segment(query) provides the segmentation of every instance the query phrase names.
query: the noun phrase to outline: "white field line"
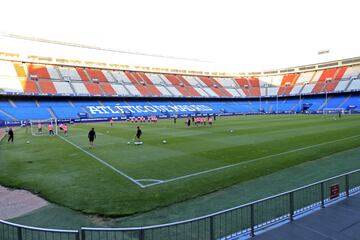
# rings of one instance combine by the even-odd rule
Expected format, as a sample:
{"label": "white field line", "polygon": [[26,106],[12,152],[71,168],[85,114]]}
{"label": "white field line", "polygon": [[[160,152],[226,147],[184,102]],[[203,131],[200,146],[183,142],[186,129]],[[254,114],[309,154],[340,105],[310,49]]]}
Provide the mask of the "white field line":
{"label": "white field line", "polygon": [[83,152],[96,160],[101,163],[108,167],[114,171],[128,179],[132,182],[139,186],[139,187],[144,188],[145,186],[139,182],[123,172],[117,169],[108,163],[91,153],[82,148],[74,143],[59,135],[57,136],[62,139],[68,143],[75,147]]}
{"label": "white field line", "polygon": [[[142,182],[151,182],[162,183],[163,181],[162,180],[154,179],[138,179],[135,181]],[[147,184],[143,185],[146,186],[147,186]]]}
{"label": "white field line", "polygon": [[358,137],[360,137],[360,135],[355,135],[348,137],[344,138],[326,142],[321,143],[313,145],[292,150],[276,154],[266,156],[246,161],[228,165],[216,168],[203,171],[191,174],[178,177],[165,180],[159,180],[159,182],[157,182],[145,185],[144,188],[160,184],[162,184],[179,180],[196,176],[213,172],[242,165],[274,157],[284,155],[295,152],[301,151],[312,148],[321,146],[346,140]]}

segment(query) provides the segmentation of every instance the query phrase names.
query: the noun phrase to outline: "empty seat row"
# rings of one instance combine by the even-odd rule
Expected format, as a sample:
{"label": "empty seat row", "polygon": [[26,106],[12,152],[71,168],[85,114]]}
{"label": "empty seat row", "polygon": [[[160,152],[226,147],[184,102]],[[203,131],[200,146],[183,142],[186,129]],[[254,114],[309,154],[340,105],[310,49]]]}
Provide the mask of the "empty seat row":
{"label": "empty seat row", "polygon": [[351,91],[357,88],[356,80],[360,73],[360,66],[343,67],[297,73],[259,77],[223,77],[219,78],[204,76],[190,76],[170,74],[148,73],[87,68],[24,63],[5,61],[0,61],[0,91],[34,93],[84,95],[154,96],[179,97],[252,97],[282,95],[292,95],[340,91]]}

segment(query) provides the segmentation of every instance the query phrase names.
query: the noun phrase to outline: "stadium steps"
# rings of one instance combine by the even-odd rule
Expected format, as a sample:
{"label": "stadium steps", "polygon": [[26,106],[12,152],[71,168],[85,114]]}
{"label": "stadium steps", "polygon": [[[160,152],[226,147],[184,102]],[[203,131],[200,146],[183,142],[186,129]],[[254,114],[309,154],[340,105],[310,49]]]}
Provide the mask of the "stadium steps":
{"label": "stadium steps", "polygon": [[69,84],[72,90],[76,95],[77,93],[73,85],[72,86],[72,82],[69,82]]}
{"label": "stadium steps", "polygon": [[15,121],[17,121],[17,119],[11,115],[6,112],[4,112],[4,111],[0,109],[0,113],[6,116]]}
{"label": "stadium steps", "polygon": [[349,82],[348,80],[348,83],[344,90],[344,91],[348,91],[348,87],[349,88],[351,84],[356,78],[352,78],[352,80],[351,78]]}
{"label": "stadium steps", "polygon": [[317,71],[313,71],[313,75],[311,77],[308,82],[309,83],[313,82],[314,79],[316,75]]}
{"label": "stadium steps", "polygon": [[69,104],[73,107],[75,107],[75,106],[71,100],[68,100]]}
{"label": "stadium steps", "polygon": [[61,81],[63,81],[64,80],[60,70],[59,70],[57,66],[54,67],[54,68],[57,73],[59,76]]}
{"label": "stadium steps", "polygon": [[306,85],[307,84],[303,84],[301,88],[299,90],[298,94],[301,94]]}
{"label": "stadium steps", "polygon": [[328,95],[327,100],[328,101],[324,100],[324,102],[318,107],[317,111],[319,111],[323,109],[326,105],[327,102],[329,102],[330,99],[331,101],[332,97],[333,96],[329,96]]}
{"label": "stadium steps", "polygon": [[50,107],[47,109],[49,113],[52,117],[52,118],[56,119],[57,118],[53,111],[51,107]]}
{"label": "stadium steps", "polygon": [[116,81],[114,82],[118,82],[118,81],[113,72],[114,71],[108,71],[110,76]]}
{"label": "stadium steps", "polygon": [[86,113],[87,113],[89,117],[93,117],[90,113],[85,107],[81,107],[81,110]]}
{"label": "stadium steps", "polygon": [[36,87],[37,88],[39,93],[43,93],[43,92],[40,85],[38,81],[32,81],[35,83]]}
{"label": "stadium steps", "polygon": [[295,105],[291,107],[290,110],[291,111],[296,111],[298,107],[300,112],[300,107],[299,106],[300,102],[298,102],[293,104]]}
{"label": "stadium steps", "polygon": [[17,107],[13,100],[9,99],[8,100],[9,102],[12,107],[16,108]]}
{"label": "stadium steps", "polygon": [[254,106],[253,106],[251,101],[248,101],[248,107],[254,112],[256,112],[260,111],[257,109],[256,110]]}
{"label": "stadium steps", "polygon": [[344,105],[351,97],[351,94],[347,96],[339,105],[338,107],[337,105],[337,108],[341,108],[343,104]]}

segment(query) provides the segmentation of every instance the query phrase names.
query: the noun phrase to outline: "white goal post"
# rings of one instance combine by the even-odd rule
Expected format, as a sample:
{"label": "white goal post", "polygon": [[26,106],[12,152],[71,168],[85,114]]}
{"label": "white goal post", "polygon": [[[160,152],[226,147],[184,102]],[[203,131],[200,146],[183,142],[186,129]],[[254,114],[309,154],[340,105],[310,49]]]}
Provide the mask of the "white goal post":
{"label": "white goal post", "polygon": [[52,125],[53,129],[53,132],[56,136],[58,133],[57,119],[55,118],[49,118],[51,119],[37,120],[30,120],[30,124],[31,134],[34,136],[40,136],[49,135],[48,126],[51,125]]}
{"label": "white goal post", "polygon": [[323,110],[323,114],[339,114],[339,113],[343,114],[345,113],[345,109],[343,108],[324,108]]}

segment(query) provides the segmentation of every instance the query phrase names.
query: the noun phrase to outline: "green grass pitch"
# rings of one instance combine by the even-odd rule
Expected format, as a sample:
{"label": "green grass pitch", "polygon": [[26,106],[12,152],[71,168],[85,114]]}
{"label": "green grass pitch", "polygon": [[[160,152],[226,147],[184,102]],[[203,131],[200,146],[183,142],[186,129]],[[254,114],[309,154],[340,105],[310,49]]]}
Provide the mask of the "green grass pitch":
{"label": "green grass pitch", "polygon": [[[360,146],[360,116],[348,115],[336,120],[333,116],[315,115],[271,115],[261,116],[220,117],[212,126],[186,128],[183,120],[179,118],[176,125],[172,120],[163,120],[155,124],[146,123],[136,124],[115,122],[113,128],[107,123],[82,124],[70,126],[68,136],[52,137],[46,136],[32,137],[24,128],[15,132],[15,144],[8,144],[4,139],[0,144],[0,185],[27,189],[54,203],[87,213],[109,216],[124,216],[166,206],[202,195],[245,181],[275,172],[306,161],[315,160],[342,151]],[[144,145],[127,144],[134,138],[137,124],[142,128]],[[91,127],[95,128],[97,135],[94,149],[88,149],[87,133]]]}

